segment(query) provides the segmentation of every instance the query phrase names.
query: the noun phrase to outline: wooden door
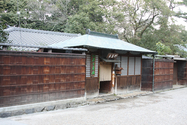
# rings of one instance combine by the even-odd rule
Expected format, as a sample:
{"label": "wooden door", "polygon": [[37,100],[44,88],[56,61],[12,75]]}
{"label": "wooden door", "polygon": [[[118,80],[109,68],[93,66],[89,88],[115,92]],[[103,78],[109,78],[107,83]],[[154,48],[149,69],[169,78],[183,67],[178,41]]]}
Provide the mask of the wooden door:
{"label": "wooden door", "polygon": [[176,85],[177,83],[177,78],[178,80],[177,75],[177,63],[174,63],[174,67],[173,76],[173,85]]}

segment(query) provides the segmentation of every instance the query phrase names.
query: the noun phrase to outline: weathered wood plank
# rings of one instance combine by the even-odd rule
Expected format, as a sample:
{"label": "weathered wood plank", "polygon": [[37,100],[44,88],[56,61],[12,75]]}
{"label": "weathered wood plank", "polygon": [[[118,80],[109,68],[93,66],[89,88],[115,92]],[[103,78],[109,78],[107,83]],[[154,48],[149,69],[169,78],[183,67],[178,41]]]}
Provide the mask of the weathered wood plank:
{"label": "weathered wood plank", "polygon": [[8,106],[21,104],[25,104],[37,102],[49,101],[59,99],[64,99],[69,98],[80,97],[84,96],[85,88],[85,55],[79,54],[62,54],[46,53],[48,54],[21,52],[17,52],[15,53],[10,51],[0,52],[0,103],[0,107],[4,106]]}

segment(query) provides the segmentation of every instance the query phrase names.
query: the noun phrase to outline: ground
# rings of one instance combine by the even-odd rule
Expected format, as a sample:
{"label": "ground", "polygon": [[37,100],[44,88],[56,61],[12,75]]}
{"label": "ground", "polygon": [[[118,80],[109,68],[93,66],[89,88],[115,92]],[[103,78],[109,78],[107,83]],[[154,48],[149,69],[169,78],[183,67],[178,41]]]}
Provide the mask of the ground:
{"label": "ground", "polygon": [[3,125],[187,125],[187,88],[182,88],[180,89],[172,90],[154,94],[132,98],[119,100],[111,102],[94,105],[68,109],[45,112],[18,116],[0,119],[0,124]]}

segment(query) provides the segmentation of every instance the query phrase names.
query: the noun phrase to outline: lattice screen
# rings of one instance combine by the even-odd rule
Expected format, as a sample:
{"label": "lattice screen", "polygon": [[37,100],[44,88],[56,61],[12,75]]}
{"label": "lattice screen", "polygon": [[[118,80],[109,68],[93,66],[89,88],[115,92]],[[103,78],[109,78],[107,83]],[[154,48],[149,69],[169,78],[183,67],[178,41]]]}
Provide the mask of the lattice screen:
{"label": "lattice screen", "polygon": [[141,57],[135,57],[136,62],[135,63],[135,75],[140,75],[141,73]]}
{"label": "lattice screen", "polygon": [[96,55],[95,62],[95,76],[93,77],[98,77],[98,64],[99,58],[98,60],[98,55]]}
{"label": "lattice screen", "polygon": [[134,64],[134,57],[129,57],[129,75],[134,75],[134,67],[135,69]]}
{"label": "lattice screen", "polygon": [[126,57],[122,56],[121,59],[121,67],[123,68],[121,76],[122,75],[123,77],[123,75],[127,75],[127,65],[128,57]]}

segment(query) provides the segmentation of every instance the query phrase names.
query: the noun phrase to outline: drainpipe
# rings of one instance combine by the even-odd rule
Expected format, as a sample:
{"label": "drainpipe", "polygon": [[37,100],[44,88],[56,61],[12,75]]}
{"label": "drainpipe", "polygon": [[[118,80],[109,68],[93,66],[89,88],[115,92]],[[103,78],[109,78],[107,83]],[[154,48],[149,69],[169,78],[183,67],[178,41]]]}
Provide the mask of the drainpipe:
{"label": "drainpipe", "polygon": [[155,54],[153,54],[153,73],[152,86],[152,90],[154,94],[154,75],[155,63]]}
{"label": "drainpipe", "polygon": [[116,94],[115,91],[115,71],[112,71],[112,93],[115,94]]}
{"label": "drainpipe", "polygon": [[117,77],[116,70],[117,64],[114,63],[114,65],[112,74],[112,78],[113,84],[112,82],[113,86],[113,94],[117,94]]}

